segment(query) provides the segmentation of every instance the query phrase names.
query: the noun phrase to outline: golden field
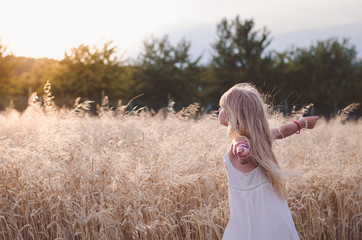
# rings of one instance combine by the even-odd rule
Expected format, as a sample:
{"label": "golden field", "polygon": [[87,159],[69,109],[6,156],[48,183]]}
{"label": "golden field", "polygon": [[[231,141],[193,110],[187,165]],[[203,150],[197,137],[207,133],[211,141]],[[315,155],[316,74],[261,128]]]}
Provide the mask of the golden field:
{"label": "golden field", "polygon": [[[115,114],[110,111],[94,117],[62,109],[45,113],[37,106],[31,106],[22,114],[10,108],[0,114],[0,239],[221,239],[229,217],[227,193],[227,178],[223,157],[229,145],[225,127],[219,125],[215,116],[206,116],[196,119],[187,117],[194,114],[192,107],[181,114],[153,115],[146,111],[130,114]],[[362,121],[342,124],[339,118],[327,122],[321,118],[315,129],[277,141],[273,148],[288,177],[289,204],[300,239],[361,239],[362,199],[362,163],[361,159],[362,139]],[[293,120],[275,116],[270,121],[272,128]]]}

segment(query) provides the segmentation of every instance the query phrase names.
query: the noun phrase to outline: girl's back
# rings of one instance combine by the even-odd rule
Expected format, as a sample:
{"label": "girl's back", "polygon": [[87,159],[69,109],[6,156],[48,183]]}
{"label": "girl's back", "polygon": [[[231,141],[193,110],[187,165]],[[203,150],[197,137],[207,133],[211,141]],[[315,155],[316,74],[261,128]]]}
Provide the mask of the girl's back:
{"label": "girl's back", "polygon": [[267,117],[267,108],[257,90],[248,84],[237,84],[222,95],[220,99],[219,123],[227,127],[229,136],[232,140],[232,147],[224,157],[228,175],[229,183],[228,191],[229,196],[230,218],[223,237],[224,240],[240,239],[245,240],[292,240],[299,239],[288,205],[286,201],[287,197],[284,174],[272,149],[272,144],[275,139],[279,139],[295,133],[299,133],[302,128],[313,128],[318,118],[312,117],[283,126],[275,131],[270,129]]}
{"label": "girl's back", "polygon": [[282,200],[273,190],[273,188],[260,167],[257,167],[248,173],[244,173],[236,169],[232,163],[228,152],[224,157],[225,164],[227,169],[229,184],[228,189],[230,213],[230,219],[223,237],[224,240],[242,239],[259,240],[284,240],[290,240],[299,239],[289,208],[285,200]]}

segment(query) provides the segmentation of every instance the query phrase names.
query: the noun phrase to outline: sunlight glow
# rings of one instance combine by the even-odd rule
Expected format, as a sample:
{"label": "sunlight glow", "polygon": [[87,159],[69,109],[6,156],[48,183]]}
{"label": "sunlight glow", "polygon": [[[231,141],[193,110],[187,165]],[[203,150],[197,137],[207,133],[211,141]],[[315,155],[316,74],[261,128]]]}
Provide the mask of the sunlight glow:
{"label": "sunlight glow", "polygon": [[332,0],[311,1],[313,0],[297,1],[278,0],[274,1],[263,0],[245,1],[227,0],[223,1],[213,0],[201,0],[197,1],[185,0],[159,0],[149,1],[143,0],[125,1],[105,0],[101,1],[91,0],[76,0],[51,1],[43,0],[5,0],[1,2],[2,10],[0,17],[0,37],[2,44],[9,45],[9,50],[18,56],[39,57],[46,57],[60,59],[64,57],[64,52],[81,44],[95,45],[105,41],[113,40],[121,53],[125,51],[127,56],[134,56],[142,50],[142,42],[151,36],[160,37],[166,35],[183,37],[206,49],[210,48],[210,43],[215,39],[216,25],[224,16],[232,20],[238,13],[242,19],[251,18],[255,19],[257,30],[265,26],[274,34],[281,34],[299,30],[340,25],[347,23],[362,23],[362,16],[359,12],[362,7],[362,2],[355,0],[340,1]]}

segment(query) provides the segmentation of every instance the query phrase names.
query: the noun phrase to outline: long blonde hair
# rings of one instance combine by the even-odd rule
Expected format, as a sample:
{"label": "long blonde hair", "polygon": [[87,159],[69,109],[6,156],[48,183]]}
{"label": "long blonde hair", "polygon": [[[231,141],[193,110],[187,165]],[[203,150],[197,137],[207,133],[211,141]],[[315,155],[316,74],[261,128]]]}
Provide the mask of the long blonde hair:
{"label": "long blonde hair", "polygon": [[260,166],[273,186],[274,190],[281,198],[286,199],[286,194],[285,179],[278,162],[272,150],[273,139],[267,118],[267,107],[259,93],[251,84],[242,83],[236,85],[223,94],[220,100],[220,105],[226,113],[228,125],[228,133],[231,138],[242,137],[246,139],[252,151],[251,153],[251,157],[254,163]]}

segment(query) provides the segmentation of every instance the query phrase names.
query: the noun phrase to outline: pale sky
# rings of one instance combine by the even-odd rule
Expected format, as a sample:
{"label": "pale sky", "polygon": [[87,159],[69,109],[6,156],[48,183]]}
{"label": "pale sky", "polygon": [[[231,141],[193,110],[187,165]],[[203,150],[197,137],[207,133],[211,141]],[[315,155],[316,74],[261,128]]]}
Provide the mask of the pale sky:
{"label": "pale sky", "polygon": [[210,56],[211,44],[216,40],[216,25],[225,17],[230,20],[239,15],[243,20],[252,18],[256,24],[256,29],[261,29],[265,26],[271,32],[272,42],[268,50],[283,51],[292,47],[307,47],[319,40],[325,40],[330,37],[349,38],[351,44],[356,46],[359,58],[362,59],[362,0],[206,0],[64,0],[0,0],[0,34],[1,44],[8,46],[8,51],[17,56],[22,56],[38,58],[43,57],[62,59],[65,51],[82,44],[91,45],[102,45],[105,41],[113,40],[120,56],[124,52],[124,57],[134,59],[143,50],[143,41],[153,36],[157,38],[168,35],[171,43],[175,44],[183,38],[191,42],[191,54],[195,57],[204,52],[203,62],[207,62]]}

